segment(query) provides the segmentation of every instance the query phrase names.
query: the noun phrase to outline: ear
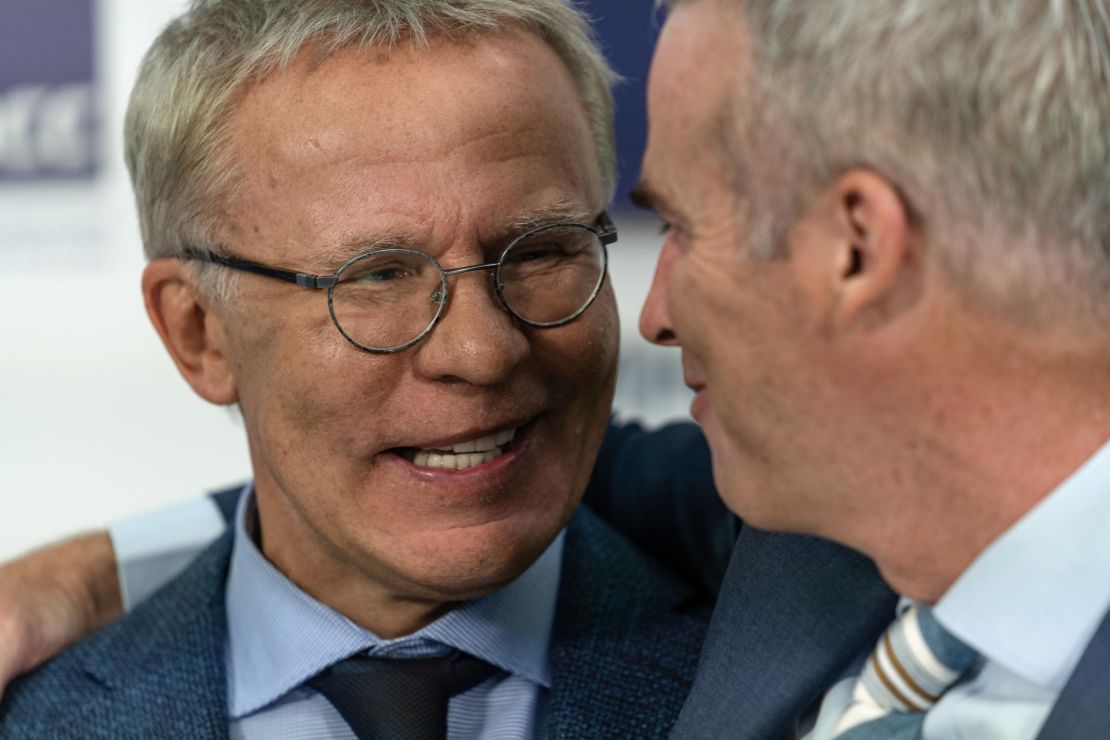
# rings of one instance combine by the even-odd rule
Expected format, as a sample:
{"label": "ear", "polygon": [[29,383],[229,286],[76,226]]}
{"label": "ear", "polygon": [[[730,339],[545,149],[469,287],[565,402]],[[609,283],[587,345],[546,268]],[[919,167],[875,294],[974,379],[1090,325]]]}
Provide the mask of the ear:
{"label": "ear", "polygon": [[223,405],[238,402],[237,387],[226,352],[228,344],[221,317],[197,288],[190,268],[179,259],[160,259],[149,263],[142,275],[142,290],[147,313],[179,371],[196,393],[209,402]]}
{"label": "ear", "polygon": [[872,171],[859,169],[843,174],[823,192],[816,202],[817,211],[809,221],[819,248],[809,250],[812,257],[820,261],[821,282],[832,288],[827,305],[831,325],[842,330],[874,325],[888,319],[904,302],[910,282],[911,230],[909,213],[897,189],[887,179]]}

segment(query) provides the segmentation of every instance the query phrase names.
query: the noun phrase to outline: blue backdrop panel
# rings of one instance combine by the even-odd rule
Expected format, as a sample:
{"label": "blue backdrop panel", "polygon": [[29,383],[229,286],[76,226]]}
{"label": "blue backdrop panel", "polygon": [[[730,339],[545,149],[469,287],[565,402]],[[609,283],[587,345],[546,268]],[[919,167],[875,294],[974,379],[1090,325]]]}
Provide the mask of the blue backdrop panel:
{"label": "blue backdrop panel", "polygon": [[616,208],[624,210],[633,207],[627,197],[639,176],[640,164],[646,141],[646,84],[651,56],[657,36],[660,17],[653,9],[653,0],[588,0],[581,5],[591,16],[607,57],[624,79],[615,90],[617,108],[616,123],[620,184],[617,191]]}
{"label": "blue backdrop panel", "polygon": [[95,108],[93,89],[94,33],[93,0],[1,0],[0,5],[0,182],[20,182],[67,179],[89,180],[95,175],[97,155]]}

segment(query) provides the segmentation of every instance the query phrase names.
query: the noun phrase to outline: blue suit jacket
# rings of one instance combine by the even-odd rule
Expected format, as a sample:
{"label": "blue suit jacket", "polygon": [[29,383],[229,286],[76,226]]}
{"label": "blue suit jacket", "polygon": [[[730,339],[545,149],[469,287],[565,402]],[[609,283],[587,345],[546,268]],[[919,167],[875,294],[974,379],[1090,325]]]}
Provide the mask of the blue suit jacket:
{"label": "blue suit jacket", "polygon": [[[228,733],[225,663],[226,617],[223,597],[232,538],[229,533],[207,550],[189,570],[133,612],[14,684],[0,703],[0,738],[112,738],[225,738]],[[549,735],[554,738],[666,737],[690,685],[709,613],[708,600],[618,536],[585,508],[576,513],[568,529],[551,649],[553,684],[550,696]]]}
{"label": "blue suit jacket", "polygon": [[[728,738],[762,740],[778,737],[837,681],[851,661],[870,649],[891,620],[896,598],[886,587],[869,561],[847,549],[811,538],[771,534],[748,528],[741,534],[716,606],[693,688],[670,737],[683,740]],[[1042,740],[1087,740],[1110,737],[1110,619],[1106,617],[1058,699],[1038,737]]]}
{"label": "blue suit jacket", "polygon": [[[650,434],[633,426],[610,429],[600,456],[597,477],[586,498],[605,517],[651,553],[711,587],[719,586],[718,598],[693,687],[670,737],[682,740],[774,740],[790,730],[795,720],[816,704],[856,658],[870,650],[892,619],[897,598],[885,585],[871,561],[846,548],[816,538],[768,533],[744,526],[730,516],[713,491],[708,449],[699,430],[691,424],[678,424]],[[1043,740],[1110,738],[1110,617],[1106,618],[1059,698],[1039,737]],[[733,549],[731,533],[740,530]]]}

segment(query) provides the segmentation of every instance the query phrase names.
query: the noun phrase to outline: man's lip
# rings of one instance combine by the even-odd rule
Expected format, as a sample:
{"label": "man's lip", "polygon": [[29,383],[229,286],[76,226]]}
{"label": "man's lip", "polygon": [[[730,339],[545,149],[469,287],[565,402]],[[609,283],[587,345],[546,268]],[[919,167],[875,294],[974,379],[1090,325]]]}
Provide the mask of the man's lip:
{"label": "man's lip", "polygon": [[518,434],[538,418],[538,414],[495,425],[485,425],[447,436],[414,442],[407,442],[393,447],[386,451],[411,448],[430,450],[449,450],[453,445],[485,437],[516,428]]}
{"label": "man's lip", "polygon": [[691,402],[690,409],[691,417],[698,421],[708,407],[709,403],[707,395],[703,391],[704,385],[700,388],[693,389],[697,392]]}
{"label": "man's lip", "polygon": [[696,392],[699,392],[704,389],[705,385],[704,381],[703,381],[685,374],[684,379],[685,384],[692,390]]}
{"label": "man's lip", "polygon": [[705,386],[705,381],[695,361],[684,347],[681,355],[684,383],[692,390],[699,393]]}
{"label": "man's lip", "polygon": [[[434,467],[424,464],[418,465],[406,454],[406,450],[410,452],[415,448],[394,448],[383,452],[379,460],[387,465],[399,465],[410,474],[415,474],[417,478],[426,482],[440,484],[450,481],[454,484],[469,481],[485,481],[484,486],[490,485],[498,476],[509,475],[508,471],[514,469],[516,463],[532,445],[531,436],[537,424],[529,422],[516,428],[516,433],[513,439],[502,447],[496,448],[501,451],[491,460],[460,469],[445,467]],[[488,493],[488,488],[482,490]]]}

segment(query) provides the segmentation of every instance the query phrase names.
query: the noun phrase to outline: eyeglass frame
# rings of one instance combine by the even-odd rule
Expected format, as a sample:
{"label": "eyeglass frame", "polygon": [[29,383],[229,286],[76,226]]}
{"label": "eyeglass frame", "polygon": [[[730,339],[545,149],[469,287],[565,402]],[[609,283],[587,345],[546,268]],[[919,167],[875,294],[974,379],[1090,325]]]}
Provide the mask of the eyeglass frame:
{"label": "eyeglass frame", "polygon": [[[496,261],[445,269],[434,256],[416,249],[393,247],[369,249],[350,258],[331,275],[313,275],[191,248],[178,257],[183,260],[207,262],[235,270],[278,280],[306,288],[327,290],[329,313],[336,328],[347,341],[358,349],[373,354],[391,354],[407,350],[424,340],[436,326],[445,311],[449,297],[448,278],[460,274],[484,270],[493,271],[490,276],[500,303],[509,314],[526,325],[538,328],[553,328],[565,325],[577,319],[590,307],[602,290],[607,276],[608,264],[607,247],[618,240],[618,231],[607,211],[603,210],[595,221],[595,227],[575,222],[554,222],[537,226],[513,238],[501,251]],[[439,272],[442,295],[435,314],[427,326],[417,337],[402,345],[390,348],[372,348],[355,341],[343,328],[335,314],[333,302],[334,291],[343,272],[352,265],[372,255],[391,254],[414,254],[431,261]],[[553,322],[534,322],[520,315],[510,307],[504,297],[501,269],[505,256],[520,242],[537,233],[560,227],[573,227],[588,230],[596,236],[602,248],[602,265],[601,276],[593,292],[585,303],[569,317]]]}

